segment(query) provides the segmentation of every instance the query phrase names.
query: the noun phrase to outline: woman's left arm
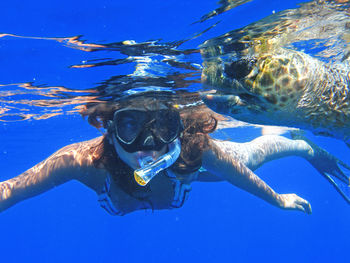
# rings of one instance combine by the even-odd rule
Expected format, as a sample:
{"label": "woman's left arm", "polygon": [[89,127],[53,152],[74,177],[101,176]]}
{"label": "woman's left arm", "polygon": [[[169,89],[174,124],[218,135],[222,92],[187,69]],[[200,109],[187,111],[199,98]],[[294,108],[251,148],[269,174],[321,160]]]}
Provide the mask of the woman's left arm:
{"label": "woman's left arm", "polygon": [[308,139],[299,131],[293,131],[291,134],[293,139],[289,139],[285,137],[274,135],[261,136],[247,143],[236,143],[228,141],[211,140],[212,144],[214,144],[228,155],[234,156],[235,159],[246,165],[249,169],[254,170],[261,166],[267,162],[277,159],[290,156],[298,156],[307,160],[321,175],[327,179],[344,199],[348,203],[350,204],[350,198],[349,177],[350,167],[346,164],[323,149]]}
{"label": "woman's left arm", "polygon": [[311,207],[308,202],[295,194],[278,194],[261,179],[240,160],[233,155],[221,148],[212,141],[210,141],[208,150],[203,153],[202,162],[202,166],[211,173],[252,194],[278,207],[285,209],[299,210],[309,214],[311,213]]}

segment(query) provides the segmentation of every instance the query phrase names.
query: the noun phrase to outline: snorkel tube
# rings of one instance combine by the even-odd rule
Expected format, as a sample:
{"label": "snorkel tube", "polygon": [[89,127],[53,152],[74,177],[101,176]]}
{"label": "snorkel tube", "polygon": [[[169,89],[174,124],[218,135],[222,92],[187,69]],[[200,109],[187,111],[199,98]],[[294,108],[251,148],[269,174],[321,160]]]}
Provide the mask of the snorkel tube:
{"label": "snorkel tube", "polygon": [[180,155],[181,149],[181,145],[179,139],[177,139],[168,145],[169,151],[165,154],[154,161],[149,162],[149,160],[145,159],[140,159],[139,162],[142,167],[134,171],[134,177],[136,182],[141,186],[147,185],[150,180],[160,172],[165,169],[171,166],[177,160]]}

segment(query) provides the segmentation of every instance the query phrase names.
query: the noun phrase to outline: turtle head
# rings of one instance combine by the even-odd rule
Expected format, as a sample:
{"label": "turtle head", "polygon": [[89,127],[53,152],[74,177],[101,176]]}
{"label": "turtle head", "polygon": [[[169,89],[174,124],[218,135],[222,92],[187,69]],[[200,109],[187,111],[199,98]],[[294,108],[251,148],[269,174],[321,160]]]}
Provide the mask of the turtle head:
{"label": "turtle head", "polygon": [[251,118],[253,112],[255,115],[266,110],[264,102],[259,95],[254,92],[254,78],[257,74],[256,65],[256,60],[253,58],[244,58],[231,62],[227,62],[217,63],[217,61],[205,61],[202,76],[202,82],[205,89],[210,90],[215,90],[215,93],[210,92],[209,94],[202,93],[202,100],[213,110],[221,114],[229,115],[238,119],[247,121],[247,118]]}
{"label": "turtle head", "polygon": [[204,62],[203,64],[202,77],[202,84],[205,89],[214,89],[219,94],[228,94],[237,96],[241,97],[242,95],[250,97],[256,95],[254,88],[254,83],[257,76],[259,72],[257,66],[257,60],[253,57],[243,57],[233,61],[225,61],[221,58],[212,59]]}
{"label": "turtle head", "polygon": [[218,58],[210,60],[204,62],[202,77],[203,86],[216,92],[203,98],[204,102],[214,110],[222,114],[229,115],[239,120],[263,124],[267,124],[271,123],[270,118],[275,118],[274,122],[280,121],[296,109],[299,101],[303,94],[303,89],[306,85],[306,75],[307,69],[304,64],[301,57],[296,54],[290,58],[283,54],[264,54],[263,56],[255,57],[242,56],[233,60]]}

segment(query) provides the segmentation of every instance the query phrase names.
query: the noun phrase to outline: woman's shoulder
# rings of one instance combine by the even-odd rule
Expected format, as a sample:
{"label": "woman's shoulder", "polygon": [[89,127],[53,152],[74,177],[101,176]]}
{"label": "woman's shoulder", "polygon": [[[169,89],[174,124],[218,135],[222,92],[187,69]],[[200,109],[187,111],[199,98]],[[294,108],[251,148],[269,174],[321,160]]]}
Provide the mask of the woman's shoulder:
{"label": "woman's shoulder", "polygon": [[56,152],[63,152],[73,150],[81,150],[79,151],[89,150],[92,148],[93,148],[97,147],[103,143],[104,137],[105,136],[100,136],[89,140],[73,143],[63,147],[59,150]]}
{"label": "woman's shoulder", "polygon": [[73,143],[63,147],[54,153],[49,159],[56,159],[58,158],[70,163],[81,166],[93,166],[95,160],[100,158],[103,153],[104,136],[100,136],[90,140]]}

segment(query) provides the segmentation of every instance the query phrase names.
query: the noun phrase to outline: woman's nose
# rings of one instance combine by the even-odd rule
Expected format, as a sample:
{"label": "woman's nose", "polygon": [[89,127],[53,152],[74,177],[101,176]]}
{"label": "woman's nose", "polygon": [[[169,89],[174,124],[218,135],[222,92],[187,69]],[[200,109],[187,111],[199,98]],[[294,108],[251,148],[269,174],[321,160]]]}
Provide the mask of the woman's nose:
{"label": "woman's nose", "polygon": [[154,137],[152,135],[148,135],[145,139],[143,143],[144,147],[145,146],[151,147],[156,145],[155,144]]}

